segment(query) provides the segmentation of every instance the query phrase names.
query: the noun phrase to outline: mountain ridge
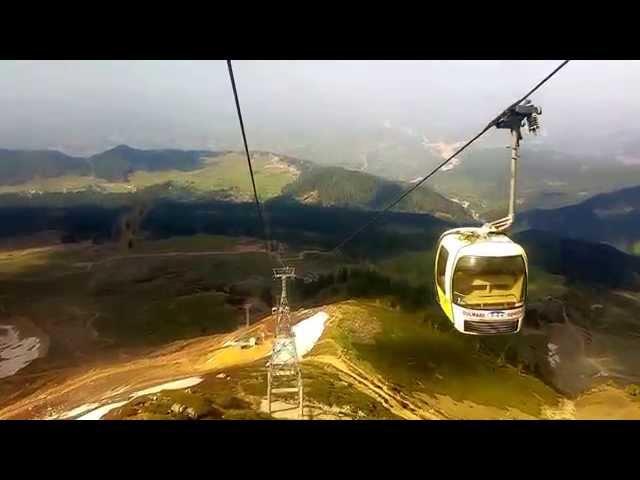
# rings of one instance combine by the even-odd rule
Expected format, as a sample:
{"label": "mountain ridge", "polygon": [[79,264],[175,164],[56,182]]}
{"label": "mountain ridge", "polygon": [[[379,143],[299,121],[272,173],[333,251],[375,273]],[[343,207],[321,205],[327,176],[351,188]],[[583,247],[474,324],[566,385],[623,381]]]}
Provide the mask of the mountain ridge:
{"label": "mountain ridge", "polygon": [[0,149],[0,184],[17,185],[38,177],[48,178],[67,174],[90,175],[91,168],[86,158],[70,156],[56,150],[22,150]]}
{"label": "mountain ridge", "polygon": [[560,234],[566,237],[610,244],[628,253],[640,254],[640,186],[635,186],[597,195],[580,203],[556,209],[537,209],[522,213],[518,218],[516,226],[519,230],[528,229],[544,230]]}
{"label": "mountain ridge", "polygon": [[[0,187],[0,193],[12,194],[19,200],[21,195],[40,195],[40,204],[47,199],[41,196],[46,193],[81,193],[98,195],[102,192],[129,193],[144,189],[151,197],[180,194],[184,198],[216,197],[249,201],[253,196],[243,156],[240,152],[165,149],[161,150],[141,150],[125,145],[121,145],[84,159],[76,158],[74,163],[69,163],[66,156],[58,152],[43,152],[39,154],[54,164],[62,162],[57,168],[48,168],[51,173],[44,182],[40,177],[32,178],[28,182],[10,184],[10,188]],[[265,201],[275,197],[284,197],[280,200],[315,204],[323,206],[346,206],[374,210],[382,208],[408,188],[410,184],[385,179],[362,171],[318,165],[307,160],[260,151],[252,151],[252,160],[259,196]],[[430,213],[449,221],[473,221],[463,206],[424,186],[399,205],[397,211]],[[21,170],[21,174],[10,178],[25,180],[27,170],[34,167],[27,166]],[[20,151],[9,151],[8,157],[20,157]],[[8,171],[18,163],[6,161]]]}

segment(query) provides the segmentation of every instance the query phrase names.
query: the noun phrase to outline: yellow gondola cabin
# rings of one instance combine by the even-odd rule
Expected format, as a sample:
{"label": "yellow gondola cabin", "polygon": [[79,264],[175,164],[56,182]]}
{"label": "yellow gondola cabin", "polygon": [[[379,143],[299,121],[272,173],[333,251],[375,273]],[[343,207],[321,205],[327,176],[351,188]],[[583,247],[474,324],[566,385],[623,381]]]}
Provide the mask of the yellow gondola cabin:
{"label": "yellow gondola cabin", "polygon": [[503,234],[491,233],[481,228],[460,228],[447,231],[440,238],[436,255],[435,281],[438,303],[458,331],[468,334],[483,335],[517,333],[521,328],[524,317],[527,285],[528,264],[525,250]]}

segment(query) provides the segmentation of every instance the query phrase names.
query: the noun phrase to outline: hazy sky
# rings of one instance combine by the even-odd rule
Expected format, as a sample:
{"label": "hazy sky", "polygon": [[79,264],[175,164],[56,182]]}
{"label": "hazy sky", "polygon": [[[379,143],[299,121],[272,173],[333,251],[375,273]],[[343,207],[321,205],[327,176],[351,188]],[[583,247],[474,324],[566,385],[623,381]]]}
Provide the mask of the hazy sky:
{"label": "hazy sky", "polygon": [[[240,135],[225,61],[0,61],[0,148],[57,148],[69,153],[88,154],[123,143],[138,147],[239,148]],[[432,140],[464,140],[481,128],[488,120],[550,72],[561,60],[540,61],[235,61],[234,68],[249,137],[261,144],[279,136],[313,138],[318,133],[346,135],[352,130],[387,125],[409,127]],[[544,108],[541,119],[548,144],[574,150],[611,149],[635,138],[637,114],[640,110],[640,61],[576,61],[569,64],[531,99]]]}

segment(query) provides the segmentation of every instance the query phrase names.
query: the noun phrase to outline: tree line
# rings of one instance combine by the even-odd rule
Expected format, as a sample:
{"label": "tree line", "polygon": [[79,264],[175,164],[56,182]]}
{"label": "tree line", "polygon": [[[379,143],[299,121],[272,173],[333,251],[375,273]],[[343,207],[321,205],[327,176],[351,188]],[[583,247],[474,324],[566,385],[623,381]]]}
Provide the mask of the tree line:
{"label": "tree line", "polygon": [[331,300],[338,300],[342,298],[369,298],[390,297],[391,307],[398,307],[408,311],[416,311],[434,303],[434,292],[430,283],[425,283],[421,285],[412,285],[406,280],[388,276],[373,267],[342,267],[336,271],[321,274],[313,281],[296,278],[292,285],[292,298],[293,302],[307,303],[311,300],[320,298],[322,303],[326,301],[328,296]]}

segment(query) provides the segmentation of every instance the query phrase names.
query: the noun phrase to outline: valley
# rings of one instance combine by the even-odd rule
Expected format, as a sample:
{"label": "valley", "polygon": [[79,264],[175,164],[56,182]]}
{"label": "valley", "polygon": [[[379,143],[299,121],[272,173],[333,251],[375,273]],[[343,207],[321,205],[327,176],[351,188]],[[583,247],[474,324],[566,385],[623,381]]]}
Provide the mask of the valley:
{"label": "valley", "polygon": [[[279,292],[271,278],[275,260],[266,254],[243,156],[235,152],[147,151],[121,147],[84,161],[69,161],[26,180],[24,171],[0,187],[0,419],[238,419],[295,418],[295,410],[285,399],[271,415],[265,410],[266,370],[275,328],[272,310]],[[633,189],[594,197],[567,209],[567,217],[556,218],[564,209],[526,211],[514,239],[526,248],[530,260],[529,296],[525,326],[519,336],[476,337],[457,334],[433,301],[433,247],[441,232],[456,225],[473,223],[493,208],[490,199],[478,210],[463,194],[448,198],[429,188],[419,189],[381,222],[334,254],[326,254],[348,232],[368,219],[410,184],[266,152],[253,154],[258,189],[272,232],[274,248],[297,270],[289,292],[296,326],[325,317],[317,337],[299,337],[306,342],[302,359],[305,419],[469,419],[640,418],[640,300],[640,264],[632,254],[637,240],[630,228],[636,207]],[[582,208],[611,227],[591,226],[592,236],[570,227]],[[612,218],[619,219],[621,237],[611,242]],[[375,168],[376,156],[367,156],[366,169]],[[464,160],[443,175],[464,170]],[[250,326],[246,326],[246,304],[250,304]],[[475,175],[480,196],[483,176]],[[624,251],[593,241],[608,241]]]}
{"label": "valley", "polygon": [[[119,245],[66,244],[2,251],[2,323],[10,324],[17,317],[28,319],[50,342],[48,351],[0,382],[0,418],[210,419],[265,418],[266,373],[264,368],[273,336],[271,265],[258,239],[200,234],[159,239],[139,239],[131,251]],[[299,324],[319,313],[328,315],[323,331],[302,360],[305,395],[305,418],[326,419],[567,418],[608,418],[617,413],[598,407],[605,398],[619,405],[624,418],[640,418],[640,402],[634,395],[640,359],[636,354],[640,340],[640,303],[632,290],[593,291],[536,267],[531,273],[530,302],[526,331],[516,337],[473,338],[455,333],[424,290],[432,277],[432,251],[418,251],[379,259],[366,267],[360,262],[309,254],[297,256],[308,280],[293,283],[294,323]],[[363,268],[372,268],[389,281],[409,281],[399,289],[378,286],[376,276],[357,274]],[[252,301],[252,324],[246,328],[241,305],[247,300]],[[294,418],[285,401],[270,418]],[[253,347],[232,346],[250,338],[259,339]],[[550,361],[549,345],[556,345],[557,362]],[[418,304],[407,292],[407,288],[421,292]],[[578,331],[589,332],[589,344],[585,344]]]}
{"label": "valley", "polygon": [[[632,61],[550,60],[498,60],[314,60],[3,60],[0,83],[0,420],[43,420],[28,426],[83,426],[73,421],[323,420],[640,420],[640,133],[635,126],[635,94],[640,76],[640,63]],[[219,463],[229,458],[217,452],[220,442],[240,448],[236,440],[207,433],[204,443]],[[185,458],[193,450],[180,442],[161,446]],[[111,448],[135,440],[129,458],[146,442],[120,435]],[[553,448],[559,440],[547,434],[536,446]],[[96,453],[99,449],[87,435],[75,435]],[[390,436],[370,436],[387,450]],[[26,443],[9,434],[18,449],[28,453]],[[58,441],[72,457],[81,457],[66,442]],[[517,176],[510,167],[513,154],[518,155]],[[451,443],[439,435],[433,439],[451,449]]]}
{"label": "valley", "polygon": [[[167,197],[188,200],[211,199],[240,202],[252,201],[252,185],[246,173],[246,161],[243,154],[236,152],[213,152],[140,150],[125,146],[120,146],[85,160],[92,165],[93,173],[81,175],[58,159],[59,152],[36,152],[6,151],[0,152],[0,169],[6,170],[9,177],[24,179],[29,173],[25,166],[16,167],[21,157],[28,153],[37,158],[44,156],[57,167],[54,173],[41,172],[35,166],[28,181],[0,181],[0,205],[50,205],[54,203],[71,201],[103,203],[107,200],[119,203],[136,201],[146,203]],[[258,188],[258,194],[262,201],[277,200],[324,206],[353,207],[373,210],[381,207],[409,185],[399,182],[391,181],[363,172],[336,167],[320,166],[307,161],[266,152],[254,152],[252,157]],[[456,221],[471,218],[470,214],[460,205],[425,187],[397,207],[398,211],[430,213],[446,220]],[[115,161],[121,170],[109,163],[113,172],[94,166]]]}
{"label": "valley", "polygon": [[[422,177],[451,154],[462,144],[461,139],[433,140],[418,133],[420,128],[405,128],[386,126],[347,132],[332,131],[331,137],[324,134],[315,135],[307,148],[290,145],[285,141],[260,144],[265,148],[276,144],[276,150],[296,158],[302,158],[324,167],[341,167],[370,174],[394,181],[413,182]],[[580,203],[595,195],[640,185],[640,165],[636,163],[624,163],[615,156],[599,153],[575,154],[556,149],[541,148],[540,141],[531,136],[524,141],[521,155],[518,194],[520,211],[536,209],[553,209]],[[455,198],[462,202],[468,202],[469,208],[484,219],[502,216],[506,208],[509,162],[508,135],[500,133],[481,140],[450,163],[431,179],[429,187],[448,198]]]}
{"label": "valley", "polygon": [[606,243],[628,253],[638,254],[640,243],[640,188],[636,186],[598,195],[577,204],[557,209],[545,210],[536,209],[524,213],[518,221],[517,227],[521,229],[538,229],[547,231],[571,238]]}

